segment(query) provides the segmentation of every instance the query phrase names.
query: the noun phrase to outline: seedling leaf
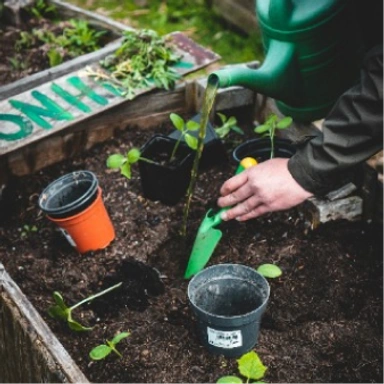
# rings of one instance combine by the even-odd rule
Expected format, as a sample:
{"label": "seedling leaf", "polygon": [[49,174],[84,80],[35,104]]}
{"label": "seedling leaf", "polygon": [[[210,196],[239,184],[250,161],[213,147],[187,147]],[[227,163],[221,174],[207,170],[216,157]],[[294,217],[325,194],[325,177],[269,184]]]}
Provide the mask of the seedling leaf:
{"label": "seedling leaf", "polygon": [[190,131],[195,131],[199,129],[200,125],[199,123],[193,120],[189,120],[186,124],[187,129]]}
{"label": "seedling leaf", "polygon": [[277,265],[271,264],[262,264],[264,265],[260,265],[257,269],[257,273],[258,272],[267,278],[276,278],[282,275],[282,271]]}
{"label": "seedling leaf", "polygon": [[80,332],[84,331],[88,331],[92,330],[92,327],[86,327],[82,325],[78,322],[72,319],[67,318],[69,319],[67,320],[69,328],[75,331]]}
{"label": "seedling leaf", "polygon": [[292,118],[288,116],[286,116],[277,123],[276,127],[279,129],[285,129],[289,127],[292,123]]}
{"label": "seedling leaf", "polygon": [[257,380],[262,379],[268,367],[264,366],[256,352],[252,351],[243,355],[241,358],[237,360],[238,364],[239,372],[249,380],[250,379]]}
{"label": "seedling leaf", "polygon": [[197,149],[198,139],[195,137],[189,134],[185,134],[185,140],[187,144],[191,149],[195,150]]}
{"label": "seedling leaf", "polygon": [[268,124],[263,124],[258,126],[253,130],[257,133],[262,134],[268,132],[270,129],[270,125]]}
{"label": "seedling leaf", "polygon": [[125,162],[127,161],[125,157],[121,154],[111,154],[107,159],[107,160],[106,164],[108,168],[114,169],[122,167]]}
{"label": "seedling leaf", "polygon": [[235,376],[223,376],[216,382],[218,383],[225,384],[229,384],[234,383],[232,384],[242,383],[242,381],[239,377]]}
{"label": "seedling leaf", "polygon": [[180,131],[183,131],[184,127],[184,121],[182,117],[174,113],[171,113],[170,116],[170,118],[175,128]]}
{"label": "seedling leaf", "polygon": [[131,178],[131,166],[129,162],[127,162],[123,164],[120,169],[122,175],[129,179]]}
{"label": "seedling leaf", "polygon": [[90,351],[89,355],[91,359],[95,360],[99,360],[103,359],[109,355],[111,353],[112,349],[108,346],[104,344],[97,346]]}
{"label": "seedling leaf", "polygon": [[135,163],[140,159],[141,153],[139,149],[137,148],[132,148],[127,154],[127,158],[129,163],[131,164]]}
{"label": "seedling leaf", "polygon": [[235,126],[232,127],[232,130],[237,133],[241,135],[244,135],[244,131],[239,127],[235,125]]}
{"label": "seedling leaf", "polygon": [[115,345],[121,341],[123,339],[131,335],[130,334],[129,332],[121,332],[112,339],[111,343]]}

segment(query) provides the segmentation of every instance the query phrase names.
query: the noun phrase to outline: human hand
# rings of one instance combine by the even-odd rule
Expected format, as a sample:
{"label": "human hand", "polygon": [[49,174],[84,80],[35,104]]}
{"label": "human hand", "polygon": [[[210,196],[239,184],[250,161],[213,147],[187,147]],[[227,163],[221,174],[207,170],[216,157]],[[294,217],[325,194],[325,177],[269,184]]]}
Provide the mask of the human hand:
{"label": "human hand", "polygon": [[218,200],[219,207],[228,207],[232,206],[232,208],[222,214],[222,219],[225,221],[233,219],[243,221],[260,216],[268,212],[286,210],[298,205],[313,195],[304,189],[297,183],[288,170],[288,159],[282,158],[273,158],[245,170],[239,174],[226,181],[222,186],[220,192],[222,196]]}

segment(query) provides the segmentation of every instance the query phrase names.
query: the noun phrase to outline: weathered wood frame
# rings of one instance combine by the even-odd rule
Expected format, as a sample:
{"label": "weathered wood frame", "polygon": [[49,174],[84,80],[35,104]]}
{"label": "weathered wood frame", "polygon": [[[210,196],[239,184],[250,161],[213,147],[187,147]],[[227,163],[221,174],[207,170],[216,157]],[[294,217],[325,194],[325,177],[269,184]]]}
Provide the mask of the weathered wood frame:
{"label": "weathered wood frame", "polygon": [[30,302],[22,292],[18,286],[6,272],[3,266],[0,262],[0,382],[7,383],[22,383],[45,382],[49,383],[62,382],[68,382],[73,383],[78,382],[87,383],[88,381],[75,363]]}

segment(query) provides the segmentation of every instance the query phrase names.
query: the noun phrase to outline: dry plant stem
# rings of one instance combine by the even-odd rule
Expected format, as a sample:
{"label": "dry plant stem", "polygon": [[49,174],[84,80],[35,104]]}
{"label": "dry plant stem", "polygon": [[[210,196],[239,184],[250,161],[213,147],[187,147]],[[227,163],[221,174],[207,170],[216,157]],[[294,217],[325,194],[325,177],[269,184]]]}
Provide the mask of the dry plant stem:
{"label": "dry plant stem", "polygon": [[217,92],[218,86],[218,80],[209,81],[204,95],[203,102],[202,112],[198,137],[198,143],[193,165],[191,172],[191,179],[188,188],[186,196],[186,202],[184,206],[183,217],[183,221],[182,225],[181,234],[184,238],[186,236],[187,228],[187,223],[190,207],[192,197],[195,186],[197,180],[199,164],[204,147],[204,141],[206,134],[206,130],[209,117],[215,98]]}

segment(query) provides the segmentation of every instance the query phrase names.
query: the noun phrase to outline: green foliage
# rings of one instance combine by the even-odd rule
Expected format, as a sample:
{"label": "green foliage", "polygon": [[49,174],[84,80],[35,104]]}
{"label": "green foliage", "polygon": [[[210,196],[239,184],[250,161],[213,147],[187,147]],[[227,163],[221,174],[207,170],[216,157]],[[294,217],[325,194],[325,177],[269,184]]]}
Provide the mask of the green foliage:
{"label": "green foliage", "polygon": [[97,298],[121,286],[122,282],[117,284],[98,293],[90,296],[86,298],[74,305],[70,307],[66,305],[62,296],[59,292],[55,291],[53,294],[53,297],[55,304],[48,309],[48,313],[52,318],[63,321],[67,322],[69,328],[75,331],[88,331],[92,329],[91,327],[86,327],[76,321],[72,317],[72,311],[78,307]]}
{"label": "green foliage", "polygon": [[266,263],[261,265],[257,268],[257,272],[258,272],[262,275],[267,278],[276,278],[282,275],[282,271],[281,270],[277,265],[271,264]]}
{"label": "green foliage", "polygon": [[243,135],[244,135],[244,131],[238,126],[237,125],[237,120],[234,116],[228,117],[221,113],[217,113],[221,121],[221,126],[220,126],[214,129],[219,138],[223,139],[232,131],[238,134]]}
{"label": "green foliage", "polygon": [[288,116],[285,117],[280,120],[276,114],[271,114],[263,124],[258,126],[253,130],[257,133],[270,138],[271,144],[271,153],[270,157],[273,158],[274,156],[274,140],[276,129],[280,130],[287,129],[292,123],[292,118]]}
{"label": "green foliage", "polygon": [[107,167],[111,169],[120,169],[121,174],[127,178],[130,179],[132,175],[131,166],[136,163],[140,160],[148,162],[153,163],[152,161],[141,156],[141,151],[137,148],[131,148],[125,156],[121,154],[113,154],[108,157],[106,163]]}
{"label": "green foliage", "polygon": [[[242,356],[237,360],[238,368],[240,375],[246,378],[246,383],[252,382],[256,382],[261,383],[257,381],[263,378],[268,367],[264,366],[257,353],[253,351],[250,351]],[[219,379],[216,383],[243,383],[242,379],[236,376],[224,376]]]}
{"label": "green foliage", "polygon": [[192,120],[185,122],[183,118],[175,113],[170,113],[170,119],[175,129],[179,131],[180,135],[175,145],[173,150],[169,161],[172,162],[175,157],[181,141],[184,137],[184,139],[189,148],[193,150],[197,150],[198,139],[194,136],[189,133],[190,132],[197,131],[201,125],[197,122]]}
{"label": "green foliage", "polygon": [[56,6],[52,4],[47,4],[49,3],[45,0],[36,0],[33,6],[28,9],[28,10],[32,15],[38,19],[46,18],[46,17],[50,16],[54,16],[57,14],[57,10]]}
{"label": "green foliage", "polygon": [[181,76],[171,67],[180,60],[180,56],[176,55],[171,42],[168,38],[159,36],[155,31],[149,30],[130,30],[123,33],[123,41],[119,48],[111,55],[100,61],[100,65],[106,72],[102,70],[97,70],[87,67],[85,73],[89,76],[93,77],[97,80],[106,80],[117,87],[121,94],[129,99],[133,99],[135,97],[137,90],[154,86],[168,90],[173,88],[176,81]]}
{"label": "green foliage", "polygon": [[87,21],[71,19],[67,23],[61,34],[55,35],[52,31],[41,28],[36,28],[29,32],[21,32],[20,37],[16,43],[15,47],[17,51],[36,46],[44,45],[44,51],[45,51],[51,67],[62,63],[65,57],[73,58],[99,49],[102,36],[107,32],[105,31],[98,31],[90,26]]}
{"label": "green foliage", "polygon": [[89,355],[92,360],[100,360],[106,358],[112,351],[120,357],[122,357],[121,353],[116,349],[116,345],[122,340],[127,337],[130,336],[130,332],[122,332],[118,334],[110,341],[111,340],[106,340],[106,344],[102,344],[97,346],[90,351]]}
{"label": "green foliage", "polygon": [[13,58],[7,58],[7,59],[14,70],[21,70],[25,69],[27,64],[24,62],[19,60],[19,59],[15,57]]}
{"label": "green foliage", "polygon": [[35,225],[31,226],[26,224],[26,226],[25,224],[21,230],[21,238],[25,238],[30,236],[33,232],[34,233],[38,231],[38,229]]}

